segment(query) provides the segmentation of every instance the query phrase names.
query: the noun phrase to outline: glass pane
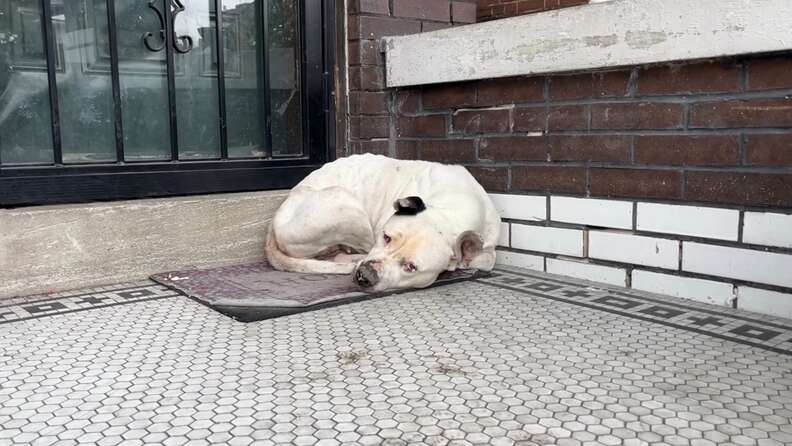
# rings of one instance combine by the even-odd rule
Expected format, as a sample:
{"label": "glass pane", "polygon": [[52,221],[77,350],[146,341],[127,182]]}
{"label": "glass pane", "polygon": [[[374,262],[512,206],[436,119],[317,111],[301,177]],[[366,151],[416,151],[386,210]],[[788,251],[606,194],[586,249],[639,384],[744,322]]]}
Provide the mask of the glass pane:
{"label": "glass pane", "polygon": [[175,23],[176,35],[183,50],[189,47],[187,43],[189,37],[192,41],[192,48],[185,52],[175,52],[175,58],[181,71],[175,77],[178,136],[180,159],[213,158],[220,158],[220,115],[216,64],[211,64],[216,50],[216,24],[214,18],[214,0],[193,0],[185,3],[187,9],[177,15]]}
{"label": "glass pane", "polygon": [[266,157],[266,128],[265,121],[266,93],[264,81],[262,0],[223,0],[224,64],[228,145],[229,157],[235,158]]}
{"label": "glass pane", "polygon": [[[53,150],[46,57],[43,34],[41,4],[39,0],[1,0],[0,5],[0,161],[4,164],[53,163]],[[56,53],[56,65],[59,70],[63,70],[63,55],[60,49]]]}
{"label": "glass pane", "polygon": [[270,40],[269,57],[270,83],[270,104],[271,110],[273,155],[278,156],[289,155],[293,156],[303,154],[302,143],[301,95],[299,69],[299,49],[298,11],[297,0],[272,0],[267,2],[269,6],[269,36]]}
{"label": "glass pane", "polygon": [[164,11],[164,1],[155,2],[156,11],[148,6],[148,1],[132,0],[115,0],[119,66],[119,80],[120,86],[125,159],[129,161],[166,160],[171,158],[167,73],[164,47],[155,52],[145,46],[144,39],[145,33],[151,33],[148,42],[152,48],[157,48],[163,43],[159,30],[163,27],[158,15]]}
{"label": "glass pane", "polygon": [[116,160],[114,116],[106,8],[105,0],[52,0],[52,23],[57,46],[63,54],[62,69],[57,70],[56,78],[58,87],[63,163],[80,163]]}

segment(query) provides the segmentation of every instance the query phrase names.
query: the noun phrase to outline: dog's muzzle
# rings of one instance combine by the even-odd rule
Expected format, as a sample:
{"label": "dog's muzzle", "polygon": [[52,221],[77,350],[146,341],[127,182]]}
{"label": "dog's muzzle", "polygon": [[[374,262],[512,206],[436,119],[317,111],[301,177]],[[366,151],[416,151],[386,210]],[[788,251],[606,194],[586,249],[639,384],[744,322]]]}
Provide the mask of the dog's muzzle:
{"label": "dog's muzzle", "polygon": [[353,273],[353,278],[356,284],[363,288],[370,288],[377,284],[379,280],[378,274],[373,265],[374,261],[366,261],[368,262],[361,263]]}

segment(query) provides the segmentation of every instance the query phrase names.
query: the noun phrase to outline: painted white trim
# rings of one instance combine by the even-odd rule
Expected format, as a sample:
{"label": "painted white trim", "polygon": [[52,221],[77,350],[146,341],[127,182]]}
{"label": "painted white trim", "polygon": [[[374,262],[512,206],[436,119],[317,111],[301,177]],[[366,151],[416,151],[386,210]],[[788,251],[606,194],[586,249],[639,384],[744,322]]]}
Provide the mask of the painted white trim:
{"label": "painted white trim", "polygon": [[604,231],[589,231],[589,257],[599,259],[623,263],[650,266],[674,270],[678,268],[679,256],[679,243],[675,240],[635,235],[629,233]]}
{"label": "painted white trim", "polygon": [[792,288],[792,255],[754,250],[705,244],[693,242],[684,242],[682,262],[684,271],[755,282]]}
{"label": "painted white trim", "polygon": [[792,318],[792,295],[788,294],[748,287],[739,286],[738,289],[737,307],[741,309],[761,313],[788,318]]}
{"label": "painted white trim", "polygon": [[644,231],[673,234],[733,241],[738,241],[739,217],[739,211],[730,209],[649,203],[637,203],[637,229]]}
{"label": "painted white trim", "polygon": [[614,1],[527,15],[413,35],[385,38],[387,81],[388,87],[397,87],[535,74],[604,68],[778,51],[792,49],[792,34],[789,30],[792,14],[789,0],[614,0]]}
{"label": "painted white trim", "polygon": [[792,248],[792,215],[771,213],[746,212],[744,216],[743,242],[755,244],[788,248]]}
{"label": "painted white trim", "polygon": [[626,287],[626,270],[622,268],[616,268],[587,263],[587,262],[548,258],[546,261],[546,272],[554,274],[563,275],[601,283],[605,283],[617,286]]}
{"label": "painted white trim", "polygon": [[496,264],[506,266],[511,266],[523,268],[540,271],[544,271],[544,257],[540,256],[518,253],[507,251],[498,250],[496,253]]}
{"label": "painted white trim", "polygon": [[577,257],[583,257],[584,253],[584,233],[580,230],[518,224],[511,224],[511,246],[518,249],[544,252]]}
{"label": "painted white trim", "polygon": [[633,206],[632,202],[584,198],[560,197],[551,197],[550,213],[552,221],[582,224],[592,226],[622,229],[632,229],[633,221]]}
{"label": "painted white trim", "polygon": [[524,195],[502,194],[489,194],[497,211],[502,218],[516,219],[530,221],[539,221],[546,220],[547,216],[546,200],[545,196]]}
{"label": "painted white trim", "polygon": [[632,273],[632,288],[645,291],[689,299],[711,304],[731,307],[734,299],[734,286],[730,283],[690,278],[635,269]]}

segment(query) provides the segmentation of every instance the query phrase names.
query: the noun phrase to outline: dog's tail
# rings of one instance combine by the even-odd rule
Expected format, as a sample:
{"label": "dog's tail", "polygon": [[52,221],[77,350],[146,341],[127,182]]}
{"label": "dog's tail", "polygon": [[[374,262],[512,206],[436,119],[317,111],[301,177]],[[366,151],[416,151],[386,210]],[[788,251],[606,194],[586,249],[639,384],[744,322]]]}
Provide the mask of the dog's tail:
{"label": "dog's tail", "polygon": [[277,270],[304,273],[329,274],[351,274],[355,266],[355,263],[340,263],[329,261],[291,257],[282,251],[278,245],[275,234],[274,225],[271,221],[269,226],[265,250],[266,256],[270,264]]}

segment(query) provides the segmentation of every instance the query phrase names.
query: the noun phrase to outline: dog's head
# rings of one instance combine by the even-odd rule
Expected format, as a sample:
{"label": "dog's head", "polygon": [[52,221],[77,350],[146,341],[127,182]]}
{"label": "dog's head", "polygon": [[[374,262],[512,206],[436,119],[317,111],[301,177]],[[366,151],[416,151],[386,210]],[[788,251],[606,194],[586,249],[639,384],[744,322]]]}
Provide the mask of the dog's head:
{"label": "dog's head", "polygon": [[358,264],[353,273],[353,279],[361,287],[369,291],[380,291],[390,289],[423,288],[433,284],[441,272],[463,266],[482,250],[479,236],[471,232],[464,233],[456,239],[455,243],[448,243],[448,234],[444,235],[419,197],[408,197],[395,201],[394,206],[396,212],[385,225],[383,230],[377,234],[375,244],[365,259]]}

